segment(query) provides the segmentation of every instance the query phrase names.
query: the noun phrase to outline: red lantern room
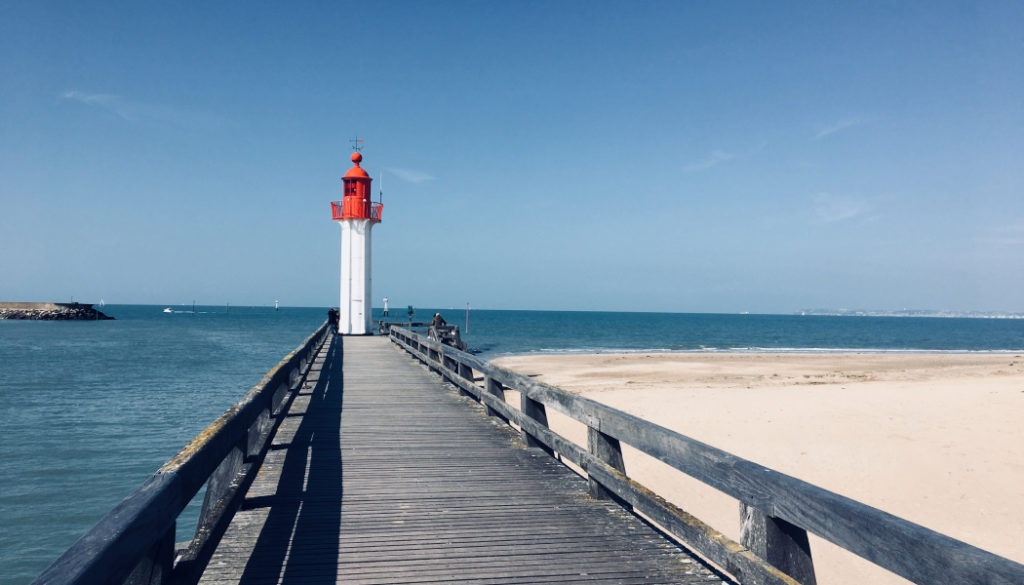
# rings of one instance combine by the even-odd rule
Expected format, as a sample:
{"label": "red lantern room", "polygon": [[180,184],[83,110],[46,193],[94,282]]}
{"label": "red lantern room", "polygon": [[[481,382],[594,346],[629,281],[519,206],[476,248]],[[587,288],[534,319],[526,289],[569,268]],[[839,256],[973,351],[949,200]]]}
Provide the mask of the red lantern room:
{"label": "red lantern room", "polygon": [[351,157],[354,165],[345,175],[342,180],[344,185],[343,200],[331,202],[333,220],[358,219],[369,219],[375,222],[380,222],[381,218],[382,204],[371,202],[371,185],[372,179],[365,170],[359,166],[363,156],[358,152],[354,152]]}

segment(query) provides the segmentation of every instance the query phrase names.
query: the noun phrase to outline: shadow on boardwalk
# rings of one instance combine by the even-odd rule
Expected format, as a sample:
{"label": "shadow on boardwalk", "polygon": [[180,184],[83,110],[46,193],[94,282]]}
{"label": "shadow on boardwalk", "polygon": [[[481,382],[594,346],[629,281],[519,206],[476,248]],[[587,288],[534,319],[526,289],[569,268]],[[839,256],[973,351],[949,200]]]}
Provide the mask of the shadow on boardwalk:
{"label": "shadow on boardwalk", "polygon": [[[312,389],[304,389],[292,404],[286,421],[299,423],[292,433],[287,432],[295,425],[283,424],[272,446],[268,461],[283,460],[276,486],[276,494],[249,498],[242,509],[268,508],[269,512],[240,578],[240,583],[301,583],[305,585],[335,584],[338,561],[338,535],[341,529],[343,472],[340,442],[340,420],[343,401],[342,338],[335,336],[331,341],[320,377]],[[265,465],[261,473],[274,472]],[[278,453],[284,454],[287,449],[287,457],[274,457]]]}

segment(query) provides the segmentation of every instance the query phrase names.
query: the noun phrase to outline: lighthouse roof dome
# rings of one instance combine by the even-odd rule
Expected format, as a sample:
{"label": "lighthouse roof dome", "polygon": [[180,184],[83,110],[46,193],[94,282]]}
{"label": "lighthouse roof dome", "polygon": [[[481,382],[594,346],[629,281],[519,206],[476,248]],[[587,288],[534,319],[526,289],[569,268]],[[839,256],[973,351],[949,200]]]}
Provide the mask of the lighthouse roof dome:
{"label": "lighthouse roof dome", "polygon": [[351,156],[354,166],[345,174],[344,178],[369,178],[368,173],[358,165],[362,160],[362,155],[358,152],[354,152]]}

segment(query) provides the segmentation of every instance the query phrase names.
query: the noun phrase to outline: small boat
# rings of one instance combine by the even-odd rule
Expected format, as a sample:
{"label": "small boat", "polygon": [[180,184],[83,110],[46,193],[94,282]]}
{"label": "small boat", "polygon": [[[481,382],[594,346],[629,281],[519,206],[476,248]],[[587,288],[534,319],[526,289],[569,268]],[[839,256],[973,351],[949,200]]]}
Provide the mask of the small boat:
{"label": "small boat", "polygon": [[162,312],[167,313],[171,313],[173,312],[171,308],[170,307],[168,307],[162,310],[164,311]]}

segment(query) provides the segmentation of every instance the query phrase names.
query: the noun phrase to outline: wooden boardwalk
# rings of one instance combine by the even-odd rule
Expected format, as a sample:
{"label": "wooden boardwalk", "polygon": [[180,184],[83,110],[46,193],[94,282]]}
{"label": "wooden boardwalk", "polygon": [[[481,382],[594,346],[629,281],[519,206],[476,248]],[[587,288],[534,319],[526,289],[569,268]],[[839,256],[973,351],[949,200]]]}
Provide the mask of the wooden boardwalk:
{"label": "wooden boardwalk", "polygon": [[383,337],[337,337],[321,351],[305,387],[295,399],[240,510],[233,519],[199,582],[213,585],[232,583],[257,584],[509,583],[702,584],[721,582],[721,577],[617,504],[588,497],[587,482],[537,448],[527,448],[505,426],[494,424],[472,400],[463,397]]}

